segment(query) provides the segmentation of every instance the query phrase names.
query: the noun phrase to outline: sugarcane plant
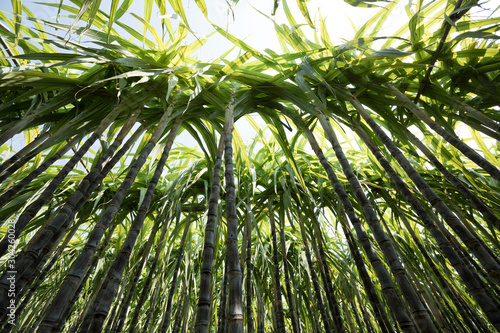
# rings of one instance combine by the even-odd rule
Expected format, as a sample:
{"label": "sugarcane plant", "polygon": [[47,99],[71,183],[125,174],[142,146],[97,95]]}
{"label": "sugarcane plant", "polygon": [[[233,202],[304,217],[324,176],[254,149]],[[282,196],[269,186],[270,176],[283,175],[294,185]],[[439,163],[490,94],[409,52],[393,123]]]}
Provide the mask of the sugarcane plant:
{"label": "sugarcane plant", "polygon": [[[351,40],[332,43],[335,32],[312,2],[270,1],[270,8],[255,8],[274,23],[279,49],[259,50],[213,20],[212,6],[206,1],[143,1],[144,15],[136,14],[134,1],[67,0],[52,4],[28,4],[13,0],[11,9],[0,10],[0,329],[4,332],[395,332],[491,332],[500,329],[500,56],[498,7],[472,0],[398,1],[367,0],[345,1],[354,7],[372,7],[376,14],[357,28]],[[208,40],[224,37],[231,45],[211,61],[204,57]],[[407,21],[388,35],[388,21],[406,11]],[[57,11],[54,20],[39,16],[34,7]],[[195,30],[201,16],[211,31],[203,37]],[[228,18],[239,7],[238,1],[227,1]]]}

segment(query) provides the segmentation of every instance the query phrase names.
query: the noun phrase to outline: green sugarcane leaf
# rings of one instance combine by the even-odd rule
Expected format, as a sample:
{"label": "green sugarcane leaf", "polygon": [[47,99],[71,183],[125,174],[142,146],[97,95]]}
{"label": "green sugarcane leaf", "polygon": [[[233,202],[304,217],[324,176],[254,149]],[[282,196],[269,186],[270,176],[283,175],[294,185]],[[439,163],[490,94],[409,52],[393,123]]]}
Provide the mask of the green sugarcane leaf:
{"label": "green sugarcane leaf", "polygon": [[48,86],[53,85],[56,87],[65,87],[70,88],[75,86],[79,84],[82,80],[66,77],[62,77],[56,74],[47,73],[27,72],[11,72],[11,73],[0,75],[0,87],[10,86]]}
{"label": "green sugarcane leaf", "polygon": [[107,41],[109,44],[110,40],[110,36],[112,31],[112,27],[116,17],[118,8],[119,0],[112,0],[109,17],[109,21],[107,30]]}
{"label": "green sugarcane leaf", "polygon": [[84,14],[86,14],[90,7],[91,7],[94,0],[83,0],[83,2],[80,7],[77,15],[71,26],[70,30],[72,30],[75,25],[77,24]]}
{"label": "green sugarcane leaf", "polygon": [[190,29],[188,20],[185,13],[183,5],[181,0],[169,0],[169,2],[172,7],[177,15],[178,15],[182,18],[185,25]]}
{"label": "green sugarcane leaf", "polygon": [[127,11],[129,9],[133,2],[133,0],[123,0],[122,4],[121,4],[116,13],[114,19],[115,22],[119,20]]}
{"label": "green sugarcane leaf", "polygon": [[405,57],[410,55],[414,53],[415,52],[406,52],[390,47],[392,48],[383,49],[375,52],[370,55],[370,57]]}
{"label": "green sugarcane leaf", "polygon": [[307,22],[312,29],[315,29],[315,26],[310,17],[308,9],[306,2],[306,0],[297,0],[297,4],[299,8]]}
{"label": "green sugarcane leaf", "polygon": [[362,7],[367,8],[374,7],[378,7],[382,4],[380,3],[386,3],[390,1],[384,0],[344,0],[346,3],[354,7]]}
{"label": "green sugarcane leaf", "polygon": [[130,14],[135,17],[137,19],[142,23],[143,23],[146,28],[150,31],[154,38],[160,51],[164,51],[165,49],[165,45],[162,38],[160,36],[155,28],[145,20],[137,15],[133,13]]}
{"label": "green sugarcane leaf", "polygon": [[[148,23],[150,23],[153,6],[153,0],[144,0],[144,21]],[[145,27],[146,29],[146,26]]]}
{"label": "green sugarcane leaf", "polygon": [[[20,36],[21,25],[22,13],[22,4],[21,0],[11,0],[12,7],[13,9],[15,26],[14,24],[14,33],[16,37]],[[17,45],[17,40],[16,38],[15,45],[16,47]]]}
{"label": "green sugarcane leaf", "polygon": [[39,37],[42,38],[47,38],[46,34],[44,33],[44,29],[42,24],[35,20],[36,18],[36,17],[31,10],[30,10],[24,5],[23,4],[22,9],[34,23],[35,27],[38,31]]}
{"label": "green sugarcane leaf", "polygon": [[208,17],[208,13],[206,4],[204,0],[195,0],[195,1],[199,8],[202,12],[206,19],[209,21]]}
{"label": "green sugarcane leaf", "polygon": [[454,40],[459,41],[467,38],[484,39],[491,39],[496,40],[500,39],[500,36],[497,35],[493,33],[484,31],[474,31],[470,32],[466,32],[455,37]]}
{"label": "green sugarcane leaf", "polygon": [[90,10],[88,14],[87,27],[86,25],[87,30],[92,24],[95,18],[100,6],[102,0],[94,0],[91,7],[90,6]]}

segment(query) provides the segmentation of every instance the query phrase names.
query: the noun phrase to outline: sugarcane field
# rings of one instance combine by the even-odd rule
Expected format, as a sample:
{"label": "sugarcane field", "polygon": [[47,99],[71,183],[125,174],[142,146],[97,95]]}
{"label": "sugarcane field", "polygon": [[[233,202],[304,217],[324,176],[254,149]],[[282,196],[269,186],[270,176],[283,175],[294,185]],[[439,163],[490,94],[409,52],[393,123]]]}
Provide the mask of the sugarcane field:
{"label": "sugarcane field", "polygon": [[103,0],[13,0],[0,2],[0,332],[31,333],[65,332],[70,333],[209,333],[327,333],[487,333],[500,331],[500,0]]}

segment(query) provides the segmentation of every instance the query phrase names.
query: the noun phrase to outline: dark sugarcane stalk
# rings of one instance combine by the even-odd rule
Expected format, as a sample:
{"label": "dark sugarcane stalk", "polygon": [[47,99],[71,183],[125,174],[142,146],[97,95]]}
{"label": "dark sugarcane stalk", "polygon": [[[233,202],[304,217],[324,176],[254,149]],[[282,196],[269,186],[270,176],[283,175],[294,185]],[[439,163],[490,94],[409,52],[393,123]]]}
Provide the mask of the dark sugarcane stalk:
{"label": "dark sugarcane stalk", "polygon": [[462,259],[470,266],[468,267],[473,267],[473,270],[481,276],[488,283],[484,283],[490,291],[490,297],[495,298],[497,303],[497,308],[500,304],[499,305],[500,288],[492,280],[488,274],[470,255],[462,246],[457,243],[456,245],[457,249],[461,254]]}
{"label": "dark sugarcane stalk", "polygon": [[280,216],[280,239],[282,255],[283,266],[285,281],[285,286],[287,293],[287,300],[289,308],[290,313],[290,317],[292,324],[292,332],[296,333],[300,332],[300,325],[296,316],[295,307],[293,299],[293,295],[291,286],[289,270],[286,247],[285,230],[284,223],[285,219],[284,216]]}
{"label": "dark sugarcane stalk", "polygon": [[[19,286],[19,297],[15,297],[20,299],[22,295],[29,292],[28,287],[34,282],[35,285],[42,282],[42,275],[45,271],[50,272],[61,253],[57,253],[60,249],[64,249],[67,245],[70,239],[71,238],[65,237],[58,251],[54,253],[61,238],[62,240],[66,232],[60,232],[53,237],[58,241],[53,242],[51,247],[42,255],[38,259],[32,270],[28,270],[27,274],[22,277],[15,286]],[[31,326],[29,332],[34,332],[37,328],[42,319],[42,315],[46,310],[54,294],[50,295],[50,296],[39,315]],[[90,213],[85,215],[80,220],[85,222],[90,215]],[[73,233],[72,229],[69,234]],[[52,259],[48,262],[52,255]],[[76,230],[77,226],[73,229]],[[38,277],[38,280],[34,280]]]}
{"label": "dark sugarcane stalk", "polygon": [[[106,279],[101,279],[97,288],[93,290],[94,292],[92,296],[86,303],[78,319],[70,331],[73,332],[84,333],[88,333],[89,329],[95,310],[94,303],[99,291],[102,287]],[[106,268],[103,277],[107,276],[113,264],[109,264]]]}
{"label": "dark sugarcane stalk", "polygon": [[[21,180],[17,182],[14,186],[0,196],[0,207],[6,204],[11,198],[19,193],[22,189],[43,172],[49,168],[52,164],[60,159],[67,151],[75,146],[80,140],[82,136],[75,136],[55,154],[44,162],[37,168]],[[3,246],[0,250],[0,256],[4,253]]]}
{"label": "dark sugarcane stalk", "polygon": [[385,229],[389,235],[390,239],[394,245],[396,250],[402,257],[402,259],[411,278],[410,282],[418,293],[417,295],[420,299],[429,316],[433,322],[435,327],[439,332],[440,328],[437,322],[437,318],[433,316],[434,312],[431,312],[427,305],[430,302],[424,302],[424,298],[420,295],[425,295],[425,292],[418,287],[417,284],[419,280],[415,275],[410,265],[404,256],[402,256],[403,252],[400,246],[394,237],[390,232],[390,230],[387,224],[383,218],[383,215],[378,206],[377,205],[376,209]]}
{"label": "dark sugarcane stalk", "polygon": [[500,289],[490,278],[488,274],[476,261],[472,259],[470,253],[466,251],[456,237],[439,221],[437,216],[430,210],[429,214],[445,236],[447,240],[451,245],[452,249],[456,252],[464,264],[474,277],[480,287],[484,289],[498,309],[500,309]]}
{"label": "dark sugarcane stalk", "polygon": [[9,159],[3,162],[0,166],[0,176],[8,168],[22,158],[28,154],[34,156],[33,151],[37,149],[34,148],[40,145],[50,136],[50,132],[45,132],[38,135],[33,141],[26,145]]}
{"label": "dark sugarcane stalk", "polygon": [[[177,276],[184,251],[185,242],[188,234],[191,221],[191,215],[189,214],[185,222],[185,227],[179,248],[179,252],[176,261],[176,266],[174,270],[172,286],[170,290],[165,314],[166,320],[166,327],[168,327],[169,317],[173,297],[176,287],[176,282]],[[156,251],[155,256],[151,265],[149,273],[134,311],[133,317],[130,328],[130,332],[133,332],[133,330],[137,324],[142,307],[146,299],[148,288],[152,281],[154,273],[161,251],[161,246],[158,245]],[[164,224],[162,231],[159,244],[164,243],[168,224]]]}
{"label": "dark sugarcane stalk", "polygon": [[[67,162],[63,168],[58,174],[50,183],[40,196],[19,218],[15,225],[15,237],[18,238],[23,230],[57,188],[67,175],[86,152],[95,141],[115,118],[117,114],[116,111],[110,113],[101,123],[91,136],[72,158]],[[8,239],[4,238],[0,243],[0,255],[5,252],[8,245]],[[24,256],[16,259],[16,263],[19,265]],[[20,278],[22,275],[22,269],[18,273]],[[67,145],[69,149],[72,145]]]}
{"label": "dark sugarcane stalk", "polygon": [[[100,246],[98,251],[92,260],[92,262],[80,285],[70,301],[69,305],[66,309],[63,315],[64,320],[59,322],[58,326],[54,329],[57,331],[63,326],[69,315],[72,309],[75,305],[81,292],[89,278],[91,274],[94,270],[103,252],[108,246],[113,234],[117,224],[113,224],[108,230],[108,233],[103,241]],[[74,325],[70,331],[72,332],[76,332],[79,326],[80,326],[81,330],[85,326],[79,325],[84,317],[92,302],[92,299],[85,303],[84,309],[80,313],[79,318]],[[121,296],[125,288],[122,288],[118,296]],[[106,271],[109,270],[109,266]]]}
{"label": "dark sugarcane stalk", "polygon": [[369,226],[386,259],[393,274],[412,312],[416,324],[420,330],[428,332],[436,332],[432,321],[413,286],[407,276],[406,271],[401,263],[398,255],[382,226],[375,210],[369,201],[343,152],[332,126],[322,113],[318,113],[317,116],[332,146],[353,191],[357,200],[362,207]]}
{"label": "dark sugarcane stalk", "polygon": [[186,289],[183,289],[183,291],[181,295],[180,300],[178,304],[178,308],[174,321],[173,333],[179,333],[181,329],[181,326],[183,314],[186,310],[188,306],[189,302],[187,302],[185,293]]}
{"label": "dark sugarcane stalk", "polygon": [[369,300],[373,308],[376,319],[383,333],[388,332],[393,333],[394,331],[379,297],[366,269],[364,261],[362,256],[358,249],[355,239],[345,222],[342,222],[341,225],[343,229],[351,254],[353,258],[364,287]]}
{"label": "dark sugarcane stalk", "polygon": [[[351,303],[352,311],[355,316],[356,324],[357,322],[358,327],[360,327],[361,332],[365,332],[364,331],[360,323],[358,314],[353,303],[350,291],[344,278],[342,278],[342,284],[346,295],[350,296],[346,297],[350,302]],[[343,301],[342,304],[344,310],[345,316],[351,332],[355,332],[356,331],[351,317],[349,314],[351,311],[348,310],[347,301]]]}
{"label": "dark sugarcane stalk", "polygon": [[208,332],[211,298],[211,280],[215,247],[214,244],[218,202],[219,198],[222,161],[222,157],[224,149],[224,138],[221,136],[214,166],[209,203],[207,222],[205,228],[205,234],[202,266],[200,273],[200,293],[197,308],[196,323],[195,327],[196,333],[204,333]]}
{"label": "dark sugarcane stalk", "polygon": [[410,204],[433,237],[441,250],[461,277],[470,293],[482,308],[489,319],[493,322],[498,322],[500,314],[497,313],[496,308],[487,295],[485,291],[478,284],[472,273],[469,271],[444,235],[434,222],[427,212],[399,175],[394,170],[390,164],[383,156],[378,148],[365,132],[359,127],[355,127],[356,131],[360,137],[365,143],[374,155],[400,191]]}
{"label": "dark sugarcane stalk", "polygon": [[491,302],[495,305],[497,309],[500,309],[500,291],[496,285],[489,277],[489,274],[473,260],[468,252],[466,252],[455,236],[443,226],[432,211],[428,211],[445,236],[447,240],[451,245],[451,248],[455,251],[466,268],[472,275],[480,289],[484,290]]}
{"label": "dark sugarcane stalk", "polygon": [[228,278],[227,265],[226,263],[224,264],[223,281],[221,291],[220,303],[219,307],[218,326],[217,332],[220,333],[224,333],[226,332],[227,324],[227,290]]}
{"label": "dark sugarcane stalk", "polygon": [[318,304],[318,308],[322,318],[323,322],[324,329],[327,333],[332,331],[329,323],[330,319],[326,312],[323,300],[321,294],[321,290],[318,282],[318,278],[314,267],[312,262],[310,250],[307,241],[307,237],[302,218],[299,214],[299,224],[302,237],[302,242],[304,246],[304,249],[306,256],[307,263],[310,271],[314,290],[316,295],[316,299]]}
{"label": "dark sugarcane stalk", "polygon": [[[158,232],[159,219],[156,219],[153,228],[146,244],[141,254],[138,256],[140,259],[135,272],[134,277],[127,288],[127,292],[125,297],[122,302],[119,316],[121,320],[119,322],[117,327],[117,331],[121,332],[125,323],[125,318],[129,308],[132,298],[134,294],[140,277],[141,277],[144,264],[148,258],[156,236],[157,230]],[[133,328],[129,330],[133,332]],[[136,309],[138,308],[136,305]]]}
{"label": "dark sugarcane stalk", "polygon": [[[214,249],[218,249],[222,246],[221,250],[225,247],[219,244],[223,243],[225,239],[224,238],[225,233],[222,226],[223,224],[223,218],[222,214],[223,210],[222,204],[222,200],[217,206],[218,211],[222,213],[217,217],[216,222],[215,228],[217,237],[215,238]],[[212,300],[210,305],[209,314],[210,322],[208,328],[210,332],[212,329],[212,320],[216,305]],[[222,267],[222,262],[225,266],[225,256],[222,256],[223,252],[219,252],[219,258],[218,256],[220,268]],[[214,282],[210,287],[210,292],[211,298],[218,291],[214,291],[216,285],[214,280]],[[226,290],[226,304],[227,302],[227,288]],[[196,324],[194,319],[191,325]],[[227,310],[225,314],[227,318]],[[227,274],[224,271],[223,274]],[[218,324],[215,325],[218,327]],[[226,326],[223,327],[226,329]],[[227,287],[227,281],[226,284]]]}
{"label": "dark sugarcane stalk", "polygon": [[312,133],[307,127],[302,127],[313,150],[318,157],[326,173],[342,203],[347,214],[356,231],[359,240],[374,270],[381,285],[383,293],[399,325],[404,332],[415,332],[415,325],[406,311],[401,299],[399,295],[392,285],[390,277],[384,265],[372,247],[368,237],[359,219],[356,214],[348,196],[333,170],[331,166],[326,159],[322,151]]}
{"label": "dark sugarcane stalk", "polygon": [[500,219],[474,194],[456,177],[446,168],[422,142],[409,131],[405,131],[405,134],[412,143],[416,145],[416,146],[443,175],[444,177],[454,185],[456,189],[470,201],[482,215],[484,219],[491,223],[500,231]]}
{"label": "dark sugarcane stalk", "polygon": [[171,129],[165,146],[152,178],[149,183],[147,190],[138,212],[127,234],[127,236],[118,254],[113,263],[112,267],[108,273],[105,282],[100,290],[96,299],[95,310],[90,327],[90,330],[94,332],[100,331],[107,316],[114,297],[115,296],[131,253],[143,225],[158,182],[162,173],[172,145],[180,127],[181,119],[177,118],[174,122]]}
{"label": "dark sugarcane stalk", "polygon": [[245,274],[245,262],[246,258],[247,242],[247,228],[249,216],[246,211],[244,215],[245,216],[244,223],[244,225],[242,229],[242,241],[241,246],[240,257],[239,261],[240,263],[240,267],[243,277]]}
{"label": "dark sugarcane stalk", "polygon": [[[98,174],[92,172],[83,180],[87,182],[92,182],[90,187],[82,186],[84,187],[79,187],[80,191],[86,190],[84,194],[84,198],[89,197],[94,188],[95,188],[114,165],[135,141],[138,136],[142,132],[143,128],[139,128],[132,136],[122,148],[119,153],[116,154],[110,162],[105,165],[103,170]],[[43,258],[47,257],[52,249],[56,246],[60,237],[64,234],[65,230],[69,227],[68,222],[72,221],[68,219],[66,222],[56,233],[41,252],[39,256],[35,261],[28,273],[19,280],[19,287],[22,288],[22,282],[30,279],[31,272],[35,270],[43,262]],[[117,140],[122,140],[125,136],[130,128],[133,124],[133,121],[130,121],[129,125],[125,126],[124,127],[117,138]],[[46,228],[48,224],[46,224],[32,240],[29,245],[32,243],[36,243],[38,235],[40,235]],[[79,211],[85,200],[80,200],[80,201],[75,208],[75,211]],[[20,296],[22,293],[19,293]]]}
{"label": "dark sugarcane stalk", "polygon": [[[144,264],[149,257],[150,252],[155,239],[158,228],[159,223],[154,228],[151,235],[149,237],[146,251],[141,255],[141,259],[138,265],[137,271],[138,271],[130,287],[130,291],[135,290],[140,276],[144,266]],[[135,306],[133,318],[129,328],[129,332],[134,332],[137,322],[139,318],[139,313],[138,309],[141,309],[142,304],[137,303]],[[125,300],[124,307],[128,308],[130,304],[131,297]],[[133,297],[133,292],[129,295]],[[142,291],[145,291],[144,286]],[[154,222],[159,221],[159,219]]]}
{"label": "dark sugarcane stalk", "polygon": [[[50,224],[55,220],[53,219],[35,236],[36,242],[31,242],[26,246],[24,251],[16,258],[16,267],[17,271],[16,278],[16,283],[23,279],[25,274],[29,274],[36,270],[37,265],[42,261],[41,259],[55,246],[54,242],[58,241],[64,232],[64,230],[59,230],[58,225]],[[28,210],[28,211],[22,214],[16,224],[14,234],[18,237],[26,225],[46,201],[46,196],[50,195],[61,182],[78,161],[89,148],[91,143],[96,140],[98,134],[100,135],[109,124],[116,116],[116,112],[111,112],[103,121],[86,142],[70,160],[52,181],[42,194]],[[2,287],[4,283],[0,281],[0,294],[5,291]],[[3,305],[0,300],[0,316],[3,312]],[[5,244],[8,240],[4,238],[1,244]],[[6,279],[6,273],[2,277],[2,281]],[[16,297],[21,297],[20,292]],[[21,289],[22,285],[16,288]]]}
{"label": "dark sugarcane stalk", "polygon": [[324,250],[322,236],[321,232],[318,227],[316,219],[313,228],[315,237],[317,240],[312,242],[313,248],[317,255],[321,269],[320,269],[325,287],[328,302],[335,327],[336,332],[344,332],[345,330],[344,324],[342,318],[339,307],[339,305],[334,293],[333,283],[331,279],[329,267],[326,258],[326,254]]}
{"label": "dark sugarcane stalk", "polygon": [[[41,254],[36,260],[25,272],[25,274],[16,281],[16,290],[17,288],[16,300],[19,301],[28,291],[30,286],[36,278],[39,273],[49,260],[57,248],[59,243],[63,240],[66,233],[66,229],[64,230],[59,230],[52,238],[50,244]],[[81,219],[85,220],[86,218]]]}
{"label": "dark sugarcane stalk", "polygon": [[351,103],[374,131],[377,136],[386,146],[391,154],[398,162],[404,170],[417,186],[428,201],[441,214],[443,218],[475,256],[479,259],[481,263],[492,277],[496,283],[500,284],[500,266],[485,249],[486,246],[482,240],[475,237],[470,233],[451,210],[444,202],[430,187],[406,158],[395,144],[372,118],[369,114],[357,100],[354,96],[351,96]]}
{"label": "dark sugarcane stalk", "polygon": [[381,139],[393,156],[403,168],[408,175],[415,183],[422,193],[443,217],[448,224],[459,236],[464,243],[479,260],[497,283],[500,283],[500,266],[492,256],[486,251],[486,246],[482,240],[474,237],[460,221],[454,213],[434,191],[429,186],[413,167],[399,149],[381,129],[357,100],[352,95],[351,102],[362,116],[372,128],[377,136]]}
{"label": "dark sugarcane stalk", "polygon": [[[20,314],[22,312],[37,289],[44,280],[48,273],[64,250],[69,242],[73,237],[77,230],[77,226],[74,226],[70,232],[66,235],[65,239],[62,243],[57,251],[52,257],[49,263],[43,266],[43,270],[37,274],[35,272],[36,279],[35,283],[31,286],[19,307],[15,311]],[[38,267],[41,268],[42,264]]]}
{"label": "dark sugarcane stalk", "polygon": [[126,320],[126,315],[127,311],[124,311],[126,300],[131,291],[126,283],[123,283],[117,295],[117,300],[114,304],[113,308],[110,314],[110,318],[107,322],[106,328],[104,330],[107,332],[122,332],[125,320]]}
{"label": "dark sugarcane stalk", "polygon": [[388,85],[395,95],[411,113],[415,115],[444,139],[460,151],[472,161],[489,173],[493,178],[500,182],[500,170],[491,163],[481,156],[466,144],[444,129],[433,120],[405,95],[393,86],[392,85]]}
{"label": "dark sugarcane stalk", "polygon": [[456,296],[455,292],[438,269],[436,265],[427,252],[411,227],[408,221],[404,215],[400,212],[399,216],[403,222],[406,228],[409,232],[413,241],[415,243],[434,274],[437,278],[444,292],[450,299],[467,326],[472,330],[474,330],[474,327],[465,313],[465,311],[462,305],[458,300]]}
{"label": "dark sugarcane stalk", "polygon": [[114,224],[108,231],[108,233],[99,248],[99,249],[93,259],[91,264],[80,285],[69,303],[69,305],[66,309],[63,315],[64,320],[59,322],[58,326],[56,327],[56,331],[59,331],[64,324],[68,317],[72,309],[75,305],[81,292],[85,285],[91,274],[94,270],[103,252],[108,246],[112,238],[113,233],[117,225],[118,224]]}
{"label": "dark sugarcane stalk", "polygon": [[[127,192],[152,149],[156,144],[164,130],[170,117],[173,107],[171,106],[164,114],[148,143],[134,162],[125,179],[122,183],[99,221],[90,234],[87,242],[83,250],[78,257],[67,275],[51,307],[45,316],[42,327],[53,327],[61,320],[66,320],[60,316],[66,307],[68,301],[74,294],[87,270],[91,263],[92,258],[96,251],[99,243],[117,211]],[[116,160],[115,156],[109,164]]]}
{"label": "dark sugarcane stalk", "polygon": [[[17,238],[20,233],[42,207],[69,173],[97,139],[101,136],[104,131],[118,115],[118,110],[116,109],[107,115],[93,133],[79,149],[72,158],[68,161],[35,202],[31,205],[29,209],[20,216],[16,224],[15,232]],[[18,270],[21,275],[23,267]]]}
{"label": "dark sugarcane stalk", "polygon": [[[246,256],[245,260],[246,264],[246,278],[245,282],[246,296],[246,313],[247,329],[247,333],[253,333],[254,331],[252,304],[252,251],[252,219],[250,218],[250,214],[247,210],[246,238],[247,236],[246,249]],[[248,201],[247,209],[250,209],[250,204]]]}
{"label": "dark sugarcane stalk", "polygon": [[150,303],[151,304],[148,311],[146,316],[146,320],[143,326],[142,333],[147,333],[151,331],[152,331],[151,325],[150,323],[152,320],[153,316],[154,308],[153,304],[155,304],[157,299],[160,292],[160,288],[156,288],[153,295],[152,299]]}
{"label": "dark sugarcane stalk", "polygon": [[[271,275],[271,282],[273,287],[272,292],[269,292],[267,296],[268,299],[271,304],[275,304],[276,300],[275,293],[276,295],[276,289],[274,279]],[[270,313],[271,313],[272,323],[272,327],[273,331],[277,331],[277,324],[278,326],[277,319],[277,309],[274,307],[272,307]]]}
{"label": "dark sugarcane stalk", "polygon": [[225,118],[224,133],[225,141],[224,148],[226,195],[227,233],[226,236],[226,260],[228,268],[228,312],[227,323],[228,333],[243,333],[244,320],[242,311],[243,307],[242,282],[242,277],[241,266],[239,262],[238,235],[238,221],[236,205],[236,192],[234,180],[233,152],[232,141],[234,126],[234,121],[235,93],[233,89],[230,100],[225,112],[226,114]]}
{"label": "dark sugarcane stalk", "polygon": [[[2,169],[4,165],[0,166],[0,182],[2,182],[37,155],[43,152],[43,150],[50,148],[58,139],[63,132],[73,127],[78,127],[79,122],[85,122],[85,112],[78,115],[74,118],[52,133],[46,132],[22,149],[10,160],[13,163],[4,163],[6,170]],[[83,136],[81,133],[76,136]]]}
{"label": "dark sugarcane stalk", "polygon": [[261,293],[261,291],[258,285],[256,286],[257,300],[257,333],[263,333],[265,332],[264,323],[264,308],[263,301]]}
{"label": "dark sugarcane stalk", "polygon": [[[107,246],[110,240],[114,230],[118,224],[112,224],[110,229],[108,227],[108,234],[100,246],[89,267],[78,288],[72,297],[68,307],[66,308],[65,312],[62,316],[63,320],[59,322],[58,327],[54,330],[58,331],[58,328],[62,326],[70,313],[70,312],[77,300],[79,295],[90,275],[93,272],[102,253]],[[146,127],[142,126],[141,125],[127,141],[118,152],[104,168],[96,180],[94,180],[92,186],[87,189],[87,197],[93,189],[98,186],[102,179],[108,172],[129,149],[134,144]]]}
{"label": "dark sugarcane stalk", "polygon": [[274,300],[276,315],[276,331],[279,332],[284,333],[285,331],[284,313],[283,308],[281,291],[279,259],[278,258],[278,250],[277,245],[276,230],[274,212],[272,205],[273,203],[271,199],[268,204],[269,216],[270,223],[271,229],[272,245],[273,249],[273,262],[274,270],[273,274],[274,282],[273,284],[275,292],[274,294],[275,300]]}
{"label": "dark sugarcane stalk", "polygon": [[[471,225],[467,218],[463,215],[459,208],[452,202],[450,202],[449,205],[453,210],[456,214],[456,215],[462,223],[469,231],[473,236],[477,238],[481,238],[481,237]],[[500,261],[496,254],[492,251],[490,247],[485,244],[484,247],[485,249],[496,262],[500,265]],[[483,235],[493,244],[493,247],[500,247],[497,240],[491,235],[487,232]]]}
{"label": "dark sugarcane stalk", "polygon": [[183,234],[179,248],[179,251],[176,260],[176,265],[174,269],[173,275],[166,306],[164,317],[162,321],[160,332],[166,332],[169,325],[170,319],[171,308],[173,297],[177,287],[177,278],[178,274],[181,264],[183,256],[185,244],[189,230],[190,224],[190,214],[187,219],[185,226]]}
{"label": "dark sugarcane stalk", "polygon": [[[33,278],[36,278],[35,282],[32,284],[28,282],[26,286],[30,288],[25,293],[19,292],[20,295],[26,294],[21,303],[15,310],[17,315],[21,314],[37,290],[37,289],[44,281],[47,275],[61,254],[66,248],[67,245],[77,231],[76,225],[66,236],[64,240],[56,252],[52,257],[50,261],[45,265],[40,265],[38,270],[33,273]],[[14,327],[7,321],[8,317],[4,315],[4,317],[0,319],[0,323],[6,324],[1,332],[8,332]],[[81,219],[84,220],[88,217],[88,215]],[[46,256],[45,261],[49,259]],[[23,328],[27,330],[27,327]],[[43,267],[43,270],[40,269]]]}
{"label": "dark sugarcane stalk", "polygon": [[[93,182],[92,184],[87,190],[85,194],[85,198],[89,196],[92,192],[95,187],[97,187],[100,182],[109,171],[118,161],[136,140],[139,135],[141,134],[145,127],[141,126],[123,146],[117,154],[113,158],[110,162],[105,165],[103,170],[97,175],[93,172],[85,177],[85,181]],[[51,250],[57,243],[59,236],[56,234],[46,247],[42,252],[39,257],[42,258],[46,257]],[[35,271],[40,262],[44,261],[38,258],[34,265],[31,267],[31,271]],[[128,129],[128,124],[122,128],[121,135],[125,136]],[[75,209],[77,212],[85,201],[82,198]],[[118,137],[108,151],[116,144],[116,141],[120,141],[120,133]],[[35,236],[30,242],[30,244],[34,243],[38,236]],[[72,220],[67,220],[67,222],[64,226],[65,229],[70,225],[66,224]],[[59,230],[58,234],[61,235],[64,233],[64,230]],[[21,280],[22,281],[27,279],[23,277]],[[40,230],[42,231],[46,228],[44,227]],[[134,123],[130,123],[130,125]]]}

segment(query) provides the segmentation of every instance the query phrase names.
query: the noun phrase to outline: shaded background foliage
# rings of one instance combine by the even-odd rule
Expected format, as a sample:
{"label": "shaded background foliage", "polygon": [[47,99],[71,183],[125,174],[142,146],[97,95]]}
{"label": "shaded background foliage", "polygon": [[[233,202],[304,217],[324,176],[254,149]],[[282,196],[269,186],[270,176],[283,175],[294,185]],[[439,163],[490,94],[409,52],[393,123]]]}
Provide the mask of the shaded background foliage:
{"label": "shaded background foliage", "polygon": [[[14,17],[0,11],[2,51],[0,81],[1,203],[3,274],[0,280],[0,312],[3,331],[170,331],[249,331],[485,332],[500,328],[499,296],[500,156],[499,72],[498,21],[494,8],[487,17],[471,15],[479,6],[476,2],[432,1],[407,4],[408,22],[389,37],[378,35],[398,2],[355,1],[356,6],[382,6],[379,12],[358,29],[353,39],[340,45],[333,44],[321,14],[316,20],[305,1],[297,0],[302,17],[293,16],[286,0],[273,6],[285,12],[289,25],[274,24],[282,51],[259,51],[212,22],[215,34],[227,38],[239,53],[221,51],[219,59],[208,62],[196,59],[193,53],[212,37],[200,38],[191,30],[182,1],[145,1],[144,17],[133,15],[149,33],[135,31],[123,18],[132,1],[111,1],[110,11],[98,1],[74,0],[53,5],[72,19],[73,25],[39,19],[21,1],[12,1]],[[9,296],[9,261],[15,254],[15,298]],[[245,143],[237,129],[243,123],[255,132],[255,138]],[[7,234],[15,221],[16,249],[10,253]],[[161,30],[150,25],[152,11],[162,14]],[[15,324],[9,323],[9,299],[17,304]],[[198,143],[195,149],[181,144],[188,135]],[[210,17],[203,0],[195,2],[208,21]],[[10,144],[23,138],[25,148]]]}

